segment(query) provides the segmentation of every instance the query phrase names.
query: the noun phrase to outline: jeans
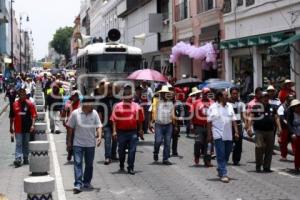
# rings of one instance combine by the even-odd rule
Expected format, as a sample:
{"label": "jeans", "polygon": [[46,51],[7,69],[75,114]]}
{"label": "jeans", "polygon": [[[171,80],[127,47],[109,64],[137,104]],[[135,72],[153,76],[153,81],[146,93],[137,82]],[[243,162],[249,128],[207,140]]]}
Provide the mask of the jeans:
{"label": "jeans", "polygon": [[[90,184],[93,176],[93,164],[95,153],[95,147],[83,147],[73,146],[74,162],[74,173],[75,179],[74,186],[77,187],[81,187],[86,184],[86,185]],[[84,157],[85,165],[85,169],[83,174],[83,159]]]}
{"label": "jeans", "polygon": [[128,158],[127,162],[128,164],[128,168],[133,169],[134,169],[134,165],[136,152],[137,142],[138,144],[137,130],[133,130],[133,131],[124,132],[120,131],[118,131],[118,137],[117,135],[118,141],[118,149],[120,165],[120,168],[124,168],[125,158],[126,158],[126,154],[125,151],[127,146],[128,148]]}
{"label": "jeans", "polygon": [[116,141],[112,140],[112,128],[108,126],[107,126],[103,128],[104,133],[105,147],[105,159],[111,159],[112,157],[116,157],[117,143]]}
{"label": "jeans", "polygon": [[16,135],[15,133],[16,143],[15,156],[15,160],[21,161],[23,156],[23,160],[27,160],[28,159],[29,151],[29,145],[30,133],[17,133]]}
{"label": "jeans", "polygon": [[217,167],[218,175],[221,177],[227,176],[227,163],[229,159],[231,151],[232,151],[232,141],[224,141],[221,139],[216,139],[215,142],[216,156],[218,168]]}
{"label": "jeans", "polygon": [[163,125],[155,123],[155,136],[154,151],[154,155],[158,155],[159,154],[159,150],[162,143],[163,142],[164,142],[163,159],[163,161],[167,161],[169,159],[170,155],[170,146],[173,129],[173,125],[171,124]]}

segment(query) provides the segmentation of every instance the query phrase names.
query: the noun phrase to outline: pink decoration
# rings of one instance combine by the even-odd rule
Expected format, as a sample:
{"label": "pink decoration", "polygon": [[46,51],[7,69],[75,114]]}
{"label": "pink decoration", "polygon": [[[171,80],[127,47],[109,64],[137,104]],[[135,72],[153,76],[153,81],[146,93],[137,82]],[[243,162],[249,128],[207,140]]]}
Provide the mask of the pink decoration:
{"label": "pink decoration", "polygon": [[204,60],[208,63],[210,62],[215,63],[216,61],[216,53],[212,43],[208,43],[205,45],[200,47],[196,47],[189,44],[182,42],[178,42],[172,49],[172,53],[170,57],[170,61],[171,63],[175,63],[181,55],[187,55],[191,58],[197,59]]}

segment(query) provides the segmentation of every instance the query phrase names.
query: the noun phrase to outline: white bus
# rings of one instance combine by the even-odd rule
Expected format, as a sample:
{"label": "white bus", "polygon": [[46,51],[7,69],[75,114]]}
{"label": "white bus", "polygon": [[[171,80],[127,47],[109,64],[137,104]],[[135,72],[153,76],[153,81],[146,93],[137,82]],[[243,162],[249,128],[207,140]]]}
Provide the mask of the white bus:
{"label": "white bus", "polygon": [[95,86],[96,82],[104,78],[111,80],[119,80],[127,77],[131,73],[137,70],[141,69],[142,63],[142,52],[139,48],[118,43],[119,37],[120,39],[120,34],[118,30],[114,29],[108,33],[108,37],[111,42],[101,43],[99,42],[90,44],[80,49],[79,50],[77,56],[77,68],[78,80],[80,84],[78,86],[81,91],[88,95],[91,93]]}

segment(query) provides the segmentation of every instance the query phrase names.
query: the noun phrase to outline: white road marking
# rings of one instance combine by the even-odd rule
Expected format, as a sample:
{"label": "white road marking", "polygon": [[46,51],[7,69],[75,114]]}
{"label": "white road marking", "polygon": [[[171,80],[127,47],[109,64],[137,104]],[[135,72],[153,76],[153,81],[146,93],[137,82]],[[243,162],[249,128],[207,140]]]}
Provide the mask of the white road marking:
{"label": "white road marking", "polygon": [[[53,162],[54,171],[56,183],[57,192],[58,196],[58,200],[66,200],[66,196],[64,187],[62,177],[61,172],[57,155],[56,147],[55,144],[53,134],[48,134],[49,138],[50,145],[52,154]],[[47,113],[46,111],[46,121],[49,126],[49,124],[48,111]]]}
{"label": "white road marking", "polygon": [[279,170],[274,168],[270,168],[275,172],[276,172],[280,175],[287,176],[291,178],[293,178],[300,179],[300,177],[294,176],[290,174]]}

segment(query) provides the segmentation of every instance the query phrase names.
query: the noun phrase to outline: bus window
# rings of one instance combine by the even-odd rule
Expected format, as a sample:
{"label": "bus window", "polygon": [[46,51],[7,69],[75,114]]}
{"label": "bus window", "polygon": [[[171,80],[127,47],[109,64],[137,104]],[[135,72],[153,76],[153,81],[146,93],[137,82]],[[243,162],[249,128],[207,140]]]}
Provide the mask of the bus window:
{"label": "bus window", "polygon": [[141,57],[140,55],[136,55],[116,54],[104,54],[100,55],[91,55],[88,60],[89,62],[89,72],[94,73],[92,72],[99,73],[125,73],[132,72],[138,69],[140,69]]}

